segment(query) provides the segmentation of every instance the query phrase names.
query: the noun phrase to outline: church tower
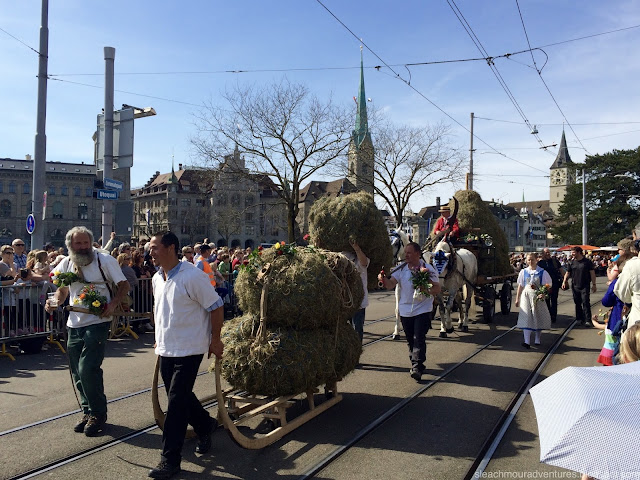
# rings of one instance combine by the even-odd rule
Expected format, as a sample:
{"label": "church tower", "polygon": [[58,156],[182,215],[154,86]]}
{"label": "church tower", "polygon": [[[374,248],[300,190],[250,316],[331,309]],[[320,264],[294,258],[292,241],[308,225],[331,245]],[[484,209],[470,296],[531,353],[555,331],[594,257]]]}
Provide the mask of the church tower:
{"label": "church tower", "polygon": [[550,208],[557,216],[560,206],[564,200],[568,186],[576,183],[575,171],[571,168],[573,164],[567,148],[565,134],[563,129],[560,145],[556,159],[550,168]]}
{"label": "church tower", "polygon": [[368,127],[367,112],[366,107],[367,99],[365,93],[364,75],[362,51],[361,46],[361,74],[359,90],[357,100],[357,111],[355,129],[352,134],[348,152],[348,172],[347,179],[359,190],[373,194],[374,176],[374,149],[370,133]]}

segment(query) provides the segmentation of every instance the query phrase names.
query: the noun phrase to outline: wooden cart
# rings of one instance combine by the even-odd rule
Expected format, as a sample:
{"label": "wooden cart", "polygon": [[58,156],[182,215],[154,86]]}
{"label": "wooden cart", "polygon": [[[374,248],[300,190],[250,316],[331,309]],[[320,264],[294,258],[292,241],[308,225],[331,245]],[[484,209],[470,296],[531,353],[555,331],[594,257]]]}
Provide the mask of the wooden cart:
{"label": "wooden cart", "polygon": [[[496,310],[495,306],[496,300],[500,300],[500,311],[502,315],[508,315],[511,311],[513,292],[513,284],[517,278],[518,273],[511,273],[504,275],[492,275],[497,269],[496,247],[492,245],[487,246],[481,241],[465,243],[458,243],[453,246],[457,249],[464,248],[472,252],[478,260],[478,275],[474,287],[474,296],[476,305],[482,306],[483,320],[488,323],[492,322]],[[480,267],[484,265],[486,272]]]}

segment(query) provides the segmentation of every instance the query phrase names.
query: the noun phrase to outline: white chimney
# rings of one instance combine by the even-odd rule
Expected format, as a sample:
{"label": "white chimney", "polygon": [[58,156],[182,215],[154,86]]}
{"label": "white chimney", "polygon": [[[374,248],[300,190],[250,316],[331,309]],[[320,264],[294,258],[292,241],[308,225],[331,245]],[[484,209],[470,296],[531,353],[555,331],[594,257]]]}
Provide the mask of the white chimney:
{"label": "white chimney", "polygon": [[32,158],[30,154],[26,154],[25,157],[25,159],[29,161],[33,159]]}

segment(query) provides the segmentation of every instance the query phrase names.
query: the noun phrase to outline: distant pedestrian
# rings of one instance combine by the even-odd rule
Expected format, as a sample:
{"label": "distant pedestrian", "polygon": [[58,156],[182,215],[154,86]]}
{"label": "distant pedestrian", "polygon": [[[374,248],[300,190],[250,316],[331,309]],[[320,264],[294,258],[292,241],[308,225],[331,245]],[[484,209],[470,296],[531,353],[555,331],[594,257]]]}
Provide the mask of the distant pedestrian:
{"label": "distant pedestrian", "polygon": [[538,298],[538,289],[545,285],[551,286],[552,280],[548,272],[540,267],[537,260],[537,254],[533,253],[529,253],[526,258],[528,266],[520,271],[517,281],[518,286],[516,296],[516,307],[519,307],[517,327],[523,330],[524,341],[522,342],[522,346],[529,350],[531,333],[535,333],[534,341],[536,346],[541,344],[541,331],[551,327],[551,320],[549,311],[545,301]]}
{"label": "distant pedestrian", "polygon": [[575,308],[575,312],[576,322],[586,327],[591,327],[591,316],[590,293],[595,293],[597,290],[594,264],[589,259],[584,256],[581,246],[575,246],[570,249],[573,254],[573,259],[568,263],[562,286],[563,291],[568,289],[568,281],[571,277],[571,287]]}
{"label": "distant pedestrian", "polygon": [[542,250],[542,257],[538,263],[538,265],[549,273],[552,281],[552,286],[549,297],[546,301],[551,317],[551,323],[555,323],[557,319],[558,296],[562,283],[563,278],[566,272],[557,258],[552,257],[549,247]]}
{"label": "distant pedestrian", "polygon": [[154,298],[154,315],[156,326],[156,345],[155,352],[160,358],[160,370],[168,398],[168,405],[162,438],[161,462],[147,474],[152,478],[167,479],[180,472],[181,454],[188,423],[192,425],[198,437],[196,453],[205,453],[211,448],[211,434],[218,424],[202,406],[193,392],[193,387],[204,353],[221,358],[224,349],[220,336],[223,319],[223,303],[210,282],[207,274],[186,262],[180,262],[178,257],[179,241],[176,235],[170,232],[162,232],[154,235],[150,242],[150,253],[159,270],[152,279]]}
{"label": "distant pedestrian", "polygon": [[631,254],[635,256],[626,262],[624,270],[619,276],[614,292],[617,297],[624,302],[631,304],[631,309],[628,316],[628,325],[630,326],[639,321],[640,321],[640,259],[638,251],[640,246],[640,240],[636,240],[631,250]]}
{"label": "distant pedestrian", "polygon": [[358,244],[355,240],[350,240],[350,244],[355,252],[341,252],[354,263],[362,281],[364,292],[364,296],[359,309],[354,315],[351,320],[352,325],[358,334],[361,341],[363,340],[363,329],[365,317],[365,310],[369,303],[368,296],[368,285],[367,270],[370,260],[364,253]]}

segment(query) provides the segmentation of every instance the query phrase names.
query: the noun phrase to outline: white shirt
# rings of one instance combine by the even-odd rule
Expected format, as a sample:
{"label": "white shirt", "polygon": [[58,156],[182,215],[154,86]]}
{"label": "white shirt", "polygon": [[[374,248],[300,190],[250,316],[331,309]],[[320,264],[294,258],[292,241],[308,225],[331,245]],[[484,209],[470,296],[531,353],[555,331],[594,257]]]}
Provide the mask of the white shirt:
{"label": "white shirt", "polygon": [[518,286],[526,287],[525,280],[525,271],[529,274],[529,278],[534,272],[542,272],[541,279],[541,285],[547,284],[552,286],[552,281],[551,277],[547,271],[537,266],[536,269],[532,269],[528,266],[521,270],[518,277],[517,282]]}
{"label": "white shirt", "polygon": [[168,272],[166,280],[162,268],[152,277],[154,300],[155,332],[156,343],[155,354],[167,357],[182,357],[203,354],[208,352],[211,339],[211,332],[210,311],[222,305],[222,301],[211,284],[208,275],[188,262],[178,262],[177,266]]}
{"label": "white shirt", "polygon": [[355,264],[356,268],[360,275],[362,281],[364,292],[364,296],[361,304],[360,309],[364,309],[369,305],[368,294],[368,283],[367,270],[371,260],[367,257],[367,261],[366,266],[361,264],[357,257],[356,253],[350,252],[345,251],[341,253],[344,255]]}
{"label": "white shirt", "polygon": [[[110,301],[111,297],[98,265],[97,256],[99,255],[101,268],[107,279],[116,284],[122,281],[126,281],[126,278],[122,272],[117,260],[109,255],[100,254],[95,248],[94,253],[96,257],[91,264],[83,267],[74,268],[74,264],[69,257],[65,257],[53,270],[55,272],[71,272],[76,273],[80,270],[84,278],[85,282],[93,283],[98,291]],[[70,312],[67,324],[69,328],[78,328],[100,323],[111,321],[111,317],[100,317],[86,313]],[[79,298],[80,292],[87,284],[79,282],[74,282],[69,287],[70,297],[69,301],[70,305],[74,305],[74,301]]]}
{"label": "white shirt", "polygon": [[[412,317],[424,313],[431,312],[433,307],[433,296],[426,297],[423,301],[419,301],[413,297],[415,289],[412,282],[412,273],[407,264],[401,268],[395,271],[391,275],[398,283],[400,290],[398,305],[398,310],[401,317]],[[430,284],[434,285],[439,283],[439,277],[434,267],[421,261],[421,267],[425,267],[429,270]]]}
{"label": "white shirt", "polygon": [[614,288],[614,294],[622,301],[626,303],[631,303],[631,309],[629,313],[629,326],[640,320],[640,258],[636,257],[626,262]]}

